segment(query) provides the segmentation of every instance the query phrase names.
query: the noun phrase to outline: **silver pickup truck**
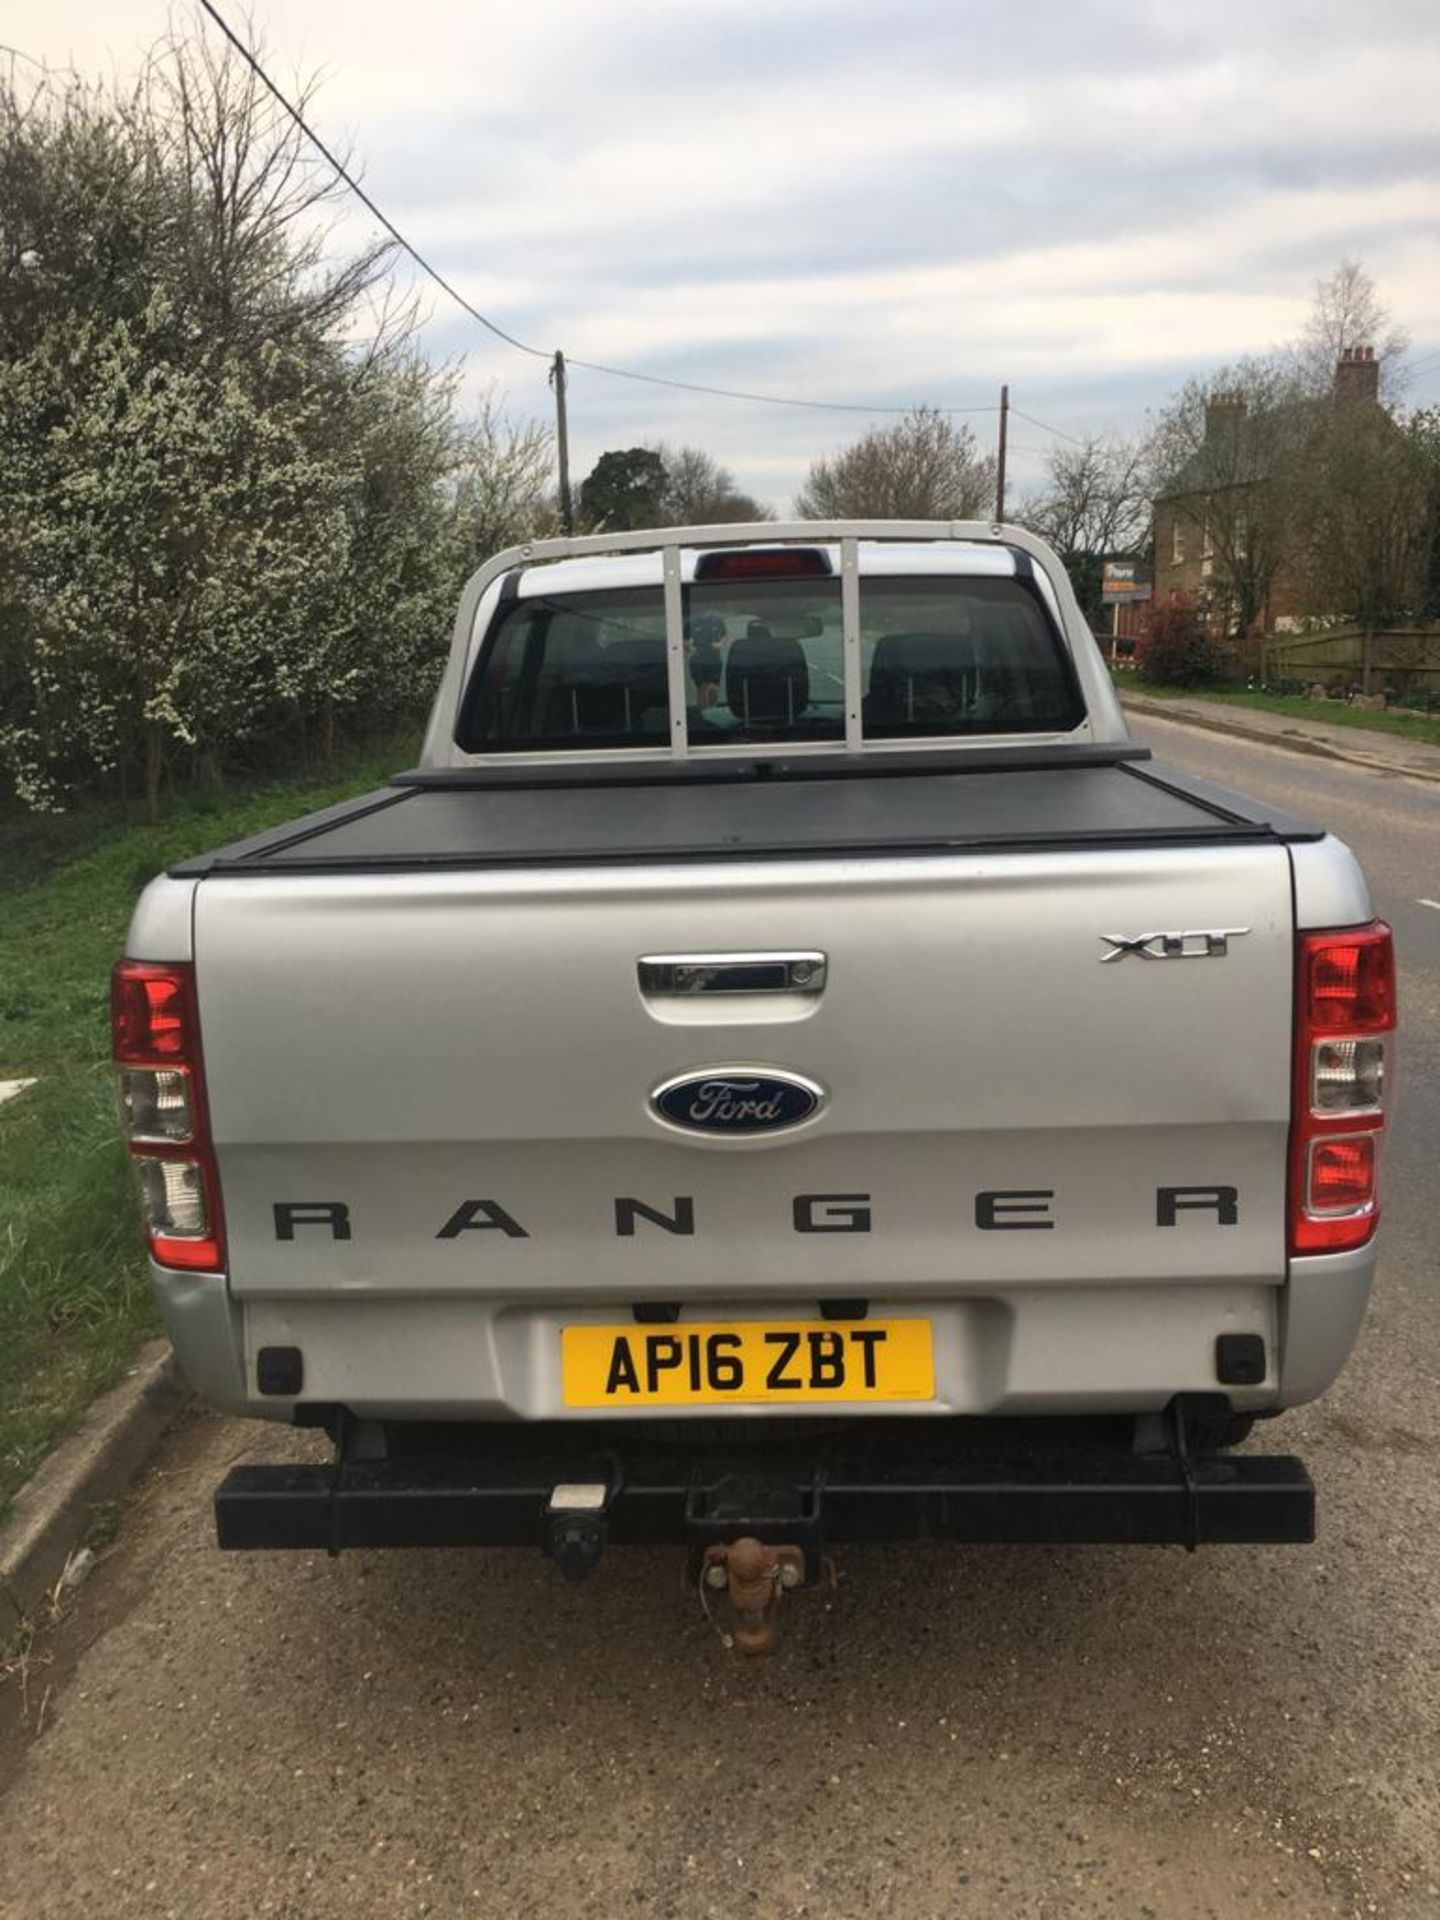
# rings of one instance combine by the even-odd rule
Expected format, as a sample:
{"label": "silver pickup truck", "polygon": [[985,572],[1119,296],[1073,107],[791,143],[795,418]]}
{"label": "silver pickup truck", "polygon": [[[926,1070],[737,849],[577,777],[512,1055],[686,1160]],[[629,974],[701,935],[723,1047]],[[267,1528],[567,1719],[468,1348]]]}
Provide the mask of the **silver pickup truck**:
{"label": "silver pickup truck", "polygon": [[1313,1486],[1298,1459],[1230,1449],[1253,1423],[1323,1392],[1351,1351],[1371,1287],[1393,984],[1392,945],[1349,850],[1320,828],[1159,767],[1130,739],[1105,667],[1052,551],[1010,525],[858,522],[685,529],[541,543],[500,554],[468,583],[419,765],[378,792],[178,866],[144,891],[114,983],[116,1057],[161,1309],[188,1378],[216,1407],[327,1430],[334,1462],[238,1467],[216,1495],[223,1547],[534,1543],[579,1578],[611,1543],[685,1542],[695,1574],[760,1637],[778,1591],[815,1580],[826,1546],[845,1541],[1299,1541],[1313,1533]]}

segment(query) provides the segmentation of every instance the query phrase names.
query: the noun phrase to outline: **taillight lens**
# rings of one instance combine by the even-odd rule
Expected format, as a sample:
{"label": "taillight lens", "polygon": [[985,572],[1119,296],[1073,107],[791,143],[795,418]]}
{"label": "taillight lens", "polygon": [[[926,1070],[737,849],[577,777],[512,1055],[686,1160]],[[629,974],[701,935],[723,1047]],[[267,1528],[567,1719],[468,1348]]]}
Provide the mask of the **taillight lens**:
{"label": "taillight lens", "polygon": [[701,554],[696,561],[694,575],[695,583],[832,577],[833,569],[828,553],[818,548],[782,547],[778,548],[746,548],[712,551]]}
{"label": "taillight lens", "polygon": [[1374,1131],[1347,1138],[1323,1138],[1312,1141],[1309,1150],[1307,1203],[1314,1213],[1351,1213],[1368,1205],[1374,1198],[1377,1166],[1377,1140]]}
{"label": "taillight lens", "polygon": [[131,1141],[189,1141],[194,1135],[194,1117],[191,1075],[186,1067],[152,1068],[120,1066],[118,1072],[122,1120]]}
{"label": "taillight lens", "polygon": [[178,1059],[186,1055],[198,1041],[193,1017],[190,969],[122,961],[112,973],[111,1002],[114,1055],[117,1063]]}
{"label": "taillight lens", "polygon": [[215,1228],[209,1169],[205,1161],[137,1154],[134,1162],[139,1180],[143,1216],[154,1256],[160,1264],[193,1269],[218,1269],[222,1264],[219,1236]]}
{"label": "taillight lens", "polygon": [[1383,1107],[1385,1042],[1382,1038],[1328,1039],[1313,1045],[1310,1081],[1310,1101],[1312,1114],[1378,1111]]}
{"label": "taillight lens", "polygon": [[1313,1029],[1379,1033],[1395,1026],[1395,992],[1392,931],[1386,924],[1378,922],[1369,927],[1345,933],[1303,936],[1302,992],[1306,1018]]}
{"label": "taillight lens", "polygon": [[112,1024],[122,1124],[136,1170],[144,1222],[153,1258],[162,1265],[218,1273],[224,1269],[224,1245],[217,1176],[209,1136],[197,1008],[192,967],[122,961],[112,973]]}
{"label": "taillight lens", "polygon": [[1393,939],[1390,927],[1378,921],[1364,928],[1302,934],[1299,941],[1289,1220],[1290,1251],[1295,1254],[1340,1251],[1363,1245],[1378,1224],[1378,1150],[1386,1119],[1387,1053],[1396,1019]]}

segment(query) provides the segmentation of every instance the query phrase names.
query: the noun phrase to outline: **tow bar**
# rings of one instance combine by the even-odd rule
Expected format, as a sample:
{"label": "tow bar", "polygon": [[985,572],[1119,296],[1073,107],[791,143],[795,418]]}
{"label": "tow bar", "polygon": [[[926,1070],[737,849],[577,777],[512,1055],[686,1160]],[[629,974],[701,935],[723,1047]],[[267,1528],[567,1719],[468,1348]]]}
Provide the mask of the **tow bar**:
{"label": "tow bar", "polygon": [[851,1422],[749,1421],[727,1429],[687,1430],[684,1422],[562,1422],[483,1426],[358,1422],[319,1409],[337,1444],[334,1463],[247,1464],[233,1468],[216,1494],[217,1535],[223,1549],[367,1550],[390,1547],[538,1546],[571,1582],[589,1577],[612,1547],[683,1545],[690,1582],[737,1649],[754,1655],[771,1645],[780,1596],[821,1582],[829,1549],[846,1544],[1180,1545],[1192,1550],[1211,1543],[1304,1543],[1314,1538],[1314,1488],[1302,1462],[1291,1456],[1202,1450],[1196,1436],[1216,1429],[1217,1405],[1209,1400],[1172,1405],[1164,1414],[1091,1420],[870,1418]]}
{"label": "tow bar", "polygon": [[[752,1658],[770,1652],[778,1625],[777,1610],[782,1593],[801,1587],[805,1575],[802,1550],[791,1546],[768,1546],[748,1535],[728,1545],[711,1545],[704,1550],[700,1592],[707,1616],[714,1620],[725,1644]],[[711,1612],[709,1592],[723,1590],[728,1595],[729,1625],[725,1627]]]}

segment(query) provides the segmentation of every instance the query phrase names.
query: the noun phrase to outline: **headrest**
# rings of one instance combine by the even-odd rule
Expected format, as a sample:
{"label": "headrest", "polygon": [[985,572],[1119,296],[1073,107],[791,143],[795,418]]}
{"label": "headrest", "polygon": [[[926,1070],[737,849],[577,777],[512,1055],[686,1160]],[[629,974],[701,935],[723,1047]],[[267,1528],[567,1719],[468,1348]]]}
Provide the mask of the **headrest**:
{"label": "headrest", "polygon": [[971,669],[975,665],[973,644],[965,636],[928,631],[884,635],[876,642],[870,673],[872,688],[876,678],[892,674],[921,675],[960,673]]}
{"label": "headrest", "polygon": [[877,641],[872,660],[865,716],[875,723],[945,723],[964,713],[974,698],[975,663],[973,645],[964,636],[929,632],[889,634]]}
{"label": "headrest", "polygon": [[731,643],[726,664],[726,698],[731,711],[740,721],[792,721],[798,719],[809,705],[809,677],[805,653],[798,640],[775,636],[762,622],[751,621],[745,636]]}
{"label": "headrest", "polygon": [[544,660],[546,676],[557,681],[592,677],[599,671],[603,657],[597,622],[592,619],[571,617],[546,636]]}

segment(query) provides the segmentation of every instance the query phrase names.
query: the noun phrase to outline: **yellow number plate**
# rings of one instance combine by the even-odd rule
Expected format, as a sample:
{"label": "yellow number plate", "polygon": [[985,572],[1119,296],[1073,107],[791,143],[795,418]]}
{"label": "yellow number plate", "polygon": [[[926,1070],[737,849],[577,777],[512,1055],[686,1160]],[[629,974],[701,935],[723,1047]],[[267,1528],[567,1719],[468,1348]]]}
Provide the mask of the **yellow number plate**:
{"label": "yellow number plate", "polygon": [[922,1319],[868,1320],[851,1322],[805,1321],[706,1324],[682,1322],[666,1326],[569,1326],[562,1330],[562,1380],[566,1406],[624,1408],[710,1404],[800,1404],[924,1400],[934,1397],[934,1377],[931,1324]]}

